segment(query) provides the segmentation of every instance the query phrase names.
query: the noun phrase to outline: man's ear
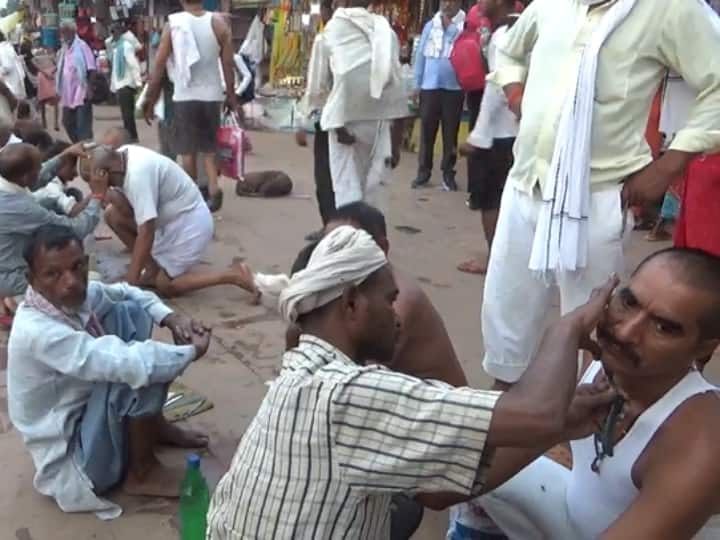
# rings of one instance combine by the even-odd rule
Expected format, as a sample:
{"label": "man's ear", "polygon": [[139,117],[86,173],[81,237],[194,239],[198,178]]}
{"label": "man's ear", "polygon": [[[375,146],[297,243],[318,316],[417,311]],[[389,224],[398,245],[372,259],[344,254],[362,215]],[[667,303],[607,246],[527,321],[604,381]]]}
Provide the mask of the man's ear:
{"label": "man's ear", "polygon": [[359,291],[357,286],[348,286],[343,292],[341,299],[342,312],[346,314],[352,318],[354,318],[357,310],[358,304]]}

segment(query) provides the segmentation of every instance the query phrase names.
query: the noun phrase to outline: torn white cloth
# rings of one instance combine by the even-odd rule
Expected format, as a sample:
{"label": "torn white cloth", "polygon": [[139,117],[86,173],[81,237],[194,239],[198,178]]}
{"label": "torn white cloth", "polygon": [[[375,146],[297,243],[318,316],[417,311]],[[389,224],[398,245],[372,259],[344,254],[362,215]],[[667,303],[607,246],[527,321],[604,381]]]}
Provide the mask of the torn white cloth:
{"label": "torn white cloth", "polygon": [[[443,22],[443,14],[439,10],[432,19],[432,26],[425,46],[424,55],[431,58],[449,57],[453,48],[444,47],[445,28]],[[466,15],[464,11],[460,10],[450,22],[457,27],[458,35],[463,31]]]}
{"label": "torn white cloth", "polygon": [[604,15],[600,24],[584,47],[580,59],[575,83],[566,96],[560,117],[557,136],[547,179],[543,187],[543,204],[534,238],[529,267],[532,271],[547,279],[550,272],[557,271],[575,272],[586,267],[588,252],[588,219],[590,208],[590,157],[593,108],[599,52],[608,38],[627,16],[636,4],[636,0],[618,0]]}
{"label": "torn white cloth", "polygon": [[201,58],[197,42],[185,12],[171,14],[168,18],[173,50],[172,59],[173,66],[172,70],[175,83],[186,87],[190,85],[192,74],[191,69],[193,65],[200,61]]}
{"label": "torn white cloth", "polygon": [[349,286],[356,286],[364,282],[368,277],[388,263],[386,256],[370,235],[364,231],[350,226],[342,226],[335,229],[322,239],[313,252],[306,268],[289,278],[285,276],[256,276],[256,285],[261,292],[271,298],[278,297],[278,308],[284,320],[289,323],[295,322],[300,315],[313,311],[339,298]]}

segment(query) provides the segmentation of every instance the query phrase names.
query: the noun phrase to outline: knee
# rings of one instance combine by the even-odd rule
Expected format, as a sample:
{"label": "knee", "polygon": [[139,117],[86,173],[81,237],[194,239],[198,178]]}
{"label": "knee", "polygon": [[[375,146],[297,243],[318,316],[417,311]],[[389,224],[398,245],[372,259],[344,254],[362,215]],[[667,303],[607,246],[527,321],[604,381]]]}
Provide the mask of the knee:
{"label": "knee", "polygon": [[102,325],[106,332],[117,336],[127,342],[134,341],[145,341],[151,338],[154,322],[152,318],[138,302],[131,300],[116,303],[108,314],[103,318]]}

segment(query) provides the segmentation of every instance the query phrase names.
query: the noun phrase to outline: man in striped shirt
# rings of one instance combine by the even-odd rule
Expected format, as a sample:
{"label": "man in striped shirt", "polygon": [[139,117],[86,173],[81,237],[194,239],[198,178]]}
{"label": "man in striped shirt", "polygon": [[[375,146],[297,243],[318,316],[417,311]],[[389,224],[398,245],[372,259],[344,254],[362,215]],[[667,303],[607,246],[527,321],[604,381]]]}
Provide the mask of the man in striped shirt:
{"label": "man in striped shirt", "polygon": [[573,414],[568,413],[576,385],[578,349],[599,320],[616,281],[612,279],[594,299],[551,327],[536,358],[517,385],[505,393],[459,388],[390,371],[379,365],[364,365],[366,361],[390,362],[400,330],[393,307],[398,292],[393,274],[381,249],[367,233],[345,225],[330,232],[315,248],[306,269],[294,275],[280,297],[280,310],[287,322],[299,322],[304,332],[297,348],[284,353],[283,366],[241,442],[231,466],[215,492],[208,518],[208,540],[309,538],[314,539],[348,538],[376,540],[390,537],[390,501],[395,493],[424,496],[419,500],[434,508],[467,500],[497,485],[517,471],[502,466],[505,455],[490,468],[495,447],[551,446],[563,437],[569,428],[587,425],[587,434],[593,431],[590,415],[613,399],[608,390],[574,400]]}

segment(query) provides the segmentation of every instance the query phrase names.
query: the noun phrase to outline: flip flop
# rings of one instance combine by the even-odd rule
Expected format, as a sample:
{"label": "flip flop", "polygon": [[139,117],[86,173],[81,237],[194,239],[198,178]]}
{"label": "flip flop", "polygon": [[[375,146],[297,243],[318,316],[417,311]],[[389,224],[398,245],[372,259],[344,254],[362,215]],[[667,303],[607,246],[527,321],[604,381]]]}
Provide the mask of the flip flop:
{"label": "flip flop", "polygon": [[476,275],[485,275],[487,272],[487,265],[482,263],[477,260],[470,260],[459,264],[457,268],[460,272]]}

